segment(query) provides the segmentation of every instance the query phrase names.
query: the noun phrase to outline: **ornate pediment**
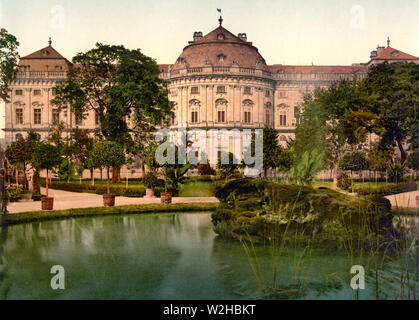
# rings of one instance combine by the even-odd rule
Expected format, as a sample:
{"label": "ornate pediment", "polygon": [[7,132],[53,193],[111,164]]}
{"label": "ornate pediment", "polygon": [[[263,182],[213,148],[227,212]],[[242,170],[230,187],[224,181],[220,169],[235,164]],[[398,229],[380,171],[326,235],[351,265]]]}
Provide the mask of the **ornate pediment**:
{"label": "ornate pediment", "polygon": [[283,109],[287,109],[290,107],[286,104],[284,103],[280,103],[282,104],[277,105],[277,108],[282,110]]}
{"label": "ornate pediment", "polygon": [[243,106],[247,106],[251,107],[255,104],[254,103],[253,101],[249,99],[246,99],[242,101]]}
{"label": "ornate pediment", "polygon": [[223,105],[226,106],[228,105],[228,101],[227,100],[223,98],[220,98],[215,101],[215,105],[216,107],[219,106]]}
{"label": "ornate pediment", "polygon": [[266,102],[265,105],[266,108],[271,108],[272,107],[272,103],[270,102]]}
{"label": "ornate pediment", "polygon": [[198,106],[199,108],[200,104],[200,101],[196,99],[192,99],[189,101],[189,105],[192,106]]}

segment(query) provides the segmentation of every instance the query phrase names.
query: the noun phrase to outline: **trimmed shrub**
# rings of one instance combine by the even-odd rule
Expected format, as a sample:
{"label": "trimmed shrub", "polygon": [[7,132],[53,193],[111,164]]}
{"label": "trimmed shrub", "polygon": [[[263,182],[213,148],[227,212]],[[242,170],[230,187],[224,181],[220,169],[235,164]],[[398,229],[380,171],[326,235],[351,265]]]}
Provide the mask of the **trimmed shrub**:
{"label": "trimmed shrub", "polygon": [[[52,182],[49,186],[50,188],[55,189],[73,192],[86,192],[100,194],[107,194],[107,185],[95,185],[93,186],[88,184],[62,183]],[[123,187],[114,187],[110,186],[110,192],[116,194],[117,196],[140,197],[145,195],[145,187],[129,187],[128,189]],[[43,181],[43,186],[45,183]]]}
{"label": "trimmed shrub", "polygon": [[341,173],[337,178],[337,187],[343,190],[348,190],[350,189],[352,185],[352,181],[348,174],[344,173]]}
{"label": "trimmed shrub", "polygon": [[406,192],[415,191],[417,190],[417,184],[412,182],[413,183],[386,184],[388,185],[372,188],[364,188],[356,189],[356,192],[360,195],[379,195],[384,196],[389,195]]}

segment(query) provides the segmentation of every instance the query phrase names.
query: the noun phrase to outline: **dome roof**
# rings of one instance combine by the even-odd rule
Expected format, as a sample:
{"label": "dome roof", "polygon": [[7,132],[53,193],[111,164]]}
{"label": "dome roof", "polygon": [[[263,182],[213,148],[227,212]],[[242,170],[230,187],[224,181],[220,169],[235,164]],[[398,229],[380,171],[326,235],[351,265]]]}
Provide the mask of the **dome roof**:
{"label": "dome roof", "polygon": [[182,53],[177,60],[172,66],[172,70],[209,66],[236,66],[246,68],[255,68],[267,70],[266,62],[259,53],[257,48],[252,45],[252,43],[246,41],[246,34],[239,34],[240,37],[236,36],[221,26],[220,26],[202,38],[202,33],[198,32],[194,33],[194,41],[189,42],[189,45],[184,48]]}

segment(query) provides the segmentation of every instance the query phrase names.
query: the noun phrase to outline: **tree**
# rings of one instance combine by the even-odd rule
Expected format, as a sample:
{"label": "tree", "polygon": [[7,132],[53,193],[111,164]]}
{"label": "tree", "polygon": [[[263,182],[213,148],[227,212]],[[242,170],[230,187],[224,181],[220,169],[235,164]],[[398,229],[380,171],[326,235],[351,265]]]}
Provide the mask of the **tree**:
{"label": "tree", "polygon": [[352,172],[355,171],[359,171],[366,170],[369,168],[369,164],[367,159],[364,153],[362,152],[357,151],[350,153],[346,153],[339,161],[338,165],[340,169],[345,171],[348,170],[351,172],[351,180],[352,178]]}
{"label": "tree", "polygon": [[280,151],[280,147],[278,143],[278,134],[276,130],[272,128],[265,126],[263,129],[263,160],[264,176],[267,177],[267,170],[270,169],[276,168],[278,155]]}
{"label": "tree", "polygon": [[[93,147],[94,142],[93,138],[88,135],[88,130],[82,130],[84,129],[74,128],[71,134],[71,143],[69,147],[70,151],[72,155],[75,160],[77,173],[79,174],[80,178],[80,184],[82,180],[82,174],[84,170],[89,168],[88,165],[88,157]],[[90,168],[91,176],[93,182],[93,168]]]}
{"label": "tree", "polygon": [[97,43],[96,47],[84,53],[77,54],[73,59],[74,65],[70,68],[67,81],[63,84],[57,87],[57,96],[52,102],[59,106],[69,105],[77,118],[83,118],[91,109],[95,112],[99,119],[101,127],[101,132],[106,140],[116,142],[123,146],[127,153],[136,153],[135,141],[142,141],[144,136],[155,130],[156,126],[168,124],[172,111],[172,105],[168,98],[168,91],[164,80],[159,78],[160,71],[154,59],[143,55],[139,49],[133,50],[127,49],[123,46],[107,45]]}
{"label": "tree", "polygon": [[320,170],[332,165],[335,171],[334,182],[335,186],[337,181],[338,162],[344,153],[348,146],[355,146],[364,143],[369,134],[377,125],[378,117],[369,110],[364,109],[364,105],[366,93],[360,89],[360,81],[356,79],[352,81],[345,80],[332,84],[328,89],[317,88],[312,95],[307,95],[304,99],[301,118],[302,122],[296,129],[296,141],[294,147],[294,159],[299,160],[306,151],[312,152],[315,149],[319,152],[325,153],[322,158],[323,163],[318,169]]}
{"label": "tree", "polygon": [[9,33],[4,29],[0,29],[0,99],[8,102],[10,89],[9,85],[16,77],[18,69],[18,62],[19,56],[17,50],[19,44],[15,36]]}
{"label": "tree", "polygon": [[222,152],[218,160],[216,167],[218,171],[218,174],[225,177],[225,178],[227,182],[228,177],[235,174],[239,173],[238,169],[242,167],[242,165],[238,163],[238,161],[234,154],[230,152],[224,152],[226,151]]}
{"label": "tree", "polygon": [[321,168],[324,154],[323,152],[320,152],[316,149],[309,151],[305,151],[301,158],[292,166],[291,170],[291,174],[295,182],[298,184],[308,185],[312,183],[316,172]]}
{"label": "tree", "polygon": [[369,151],[367,155],[367,157],[369,168],[375,172],[375,179],[377,182],[377,172],[381,172],[386,171],[386,170],[391,159],[393,153],[391,149],[384,149],[379,143],[375,143]]}
{"label": "tree", "polygon": [[94,144],[92,150],[89,155],[89,159],[90,167],[97,167],[95,168],[105,167],[107,170],[107,193],[110,194],[109,176],[110,168],[113,167],[118,167],[122,166],[125,162],[125,156],[123,147],[117,143],[112,141],[99,141]]}
{"label": "tree", "polygon": [[402,165],[407,159],[407,154],[404,146],[404,142],[409,142],[414,143],[418,135],[419,115],[417,111],[417,107],[419,102],[419,65],[412,63],[384,63],[372,67],[368,75],[362,82],[360,86],[361,95],[363,96],[363,104],[366,109],[377,116],[380,119],[374,129],[375,133],[380,136],[380,143],[384,146],[396,146],[399,150]]}
{"label": "tree", "polygon": [[42,169],[46,169],[46,197],[48,197],[48,189],[49,171],[54,168],[58,166],[62,161],[62,157],[59,151],[60,151],[58,147],[48,143],[39,143],[34,151],[32,161],[33,165],[37,168]]}
{"label": "tree", "polygon": [[6,150],[6,157],[10,163],[16,166],[16,171],[18,166],[23,166],[24,182],[24,188],[28,190],[28,182],[26,174],[27,165],[31,162],[34,150],[35,144],[30,140],[22,138],[13,142]]}

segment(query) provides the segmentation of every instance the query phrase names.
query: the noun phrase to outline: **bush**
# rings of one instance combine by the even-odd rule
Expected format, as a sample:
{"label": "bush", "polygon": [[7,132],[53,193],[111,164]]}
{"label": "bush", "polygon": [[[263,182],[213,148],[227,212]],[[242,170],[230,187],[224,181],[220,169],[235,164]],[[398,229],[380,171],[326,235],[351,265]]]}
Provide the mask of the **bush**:
{"label": "bush", "polygon": [[200,175],[203,176],[215,175],[216,173],[216,172],[208,163],[206,164],[198,164],[197,168]]}
{"label": "bush", "polygon": [[344,173],[342,173],[338,176],[337,181],[337,187],[343,190],[348,190],[350,189],[352,185],[352,181],[348,174]]}
{"label": "bush", "polygon": [[406,170],[406,163],[402,164],[398,158],[396,158],[393,162],[389,164],[387,169],[389,181],[393,182],[397,182],[395,183],[402,181],[403,176]]}
{"label": "bush", "polygon": [[360,195],[379,195],[383,196],[400,193],[414,191],[418,190],[417,189],[417,184],[415,183],[401,183],[397,184],[387,184],[387,185],[374,188],[362,188],[356,189],[356,192]]}
{"label": "bush", "polygon": [[152,189],[157,188],[155,187],[161,186],[163,185],[159,179],[154,171],[149,171],[145,176],[143,180],[144,186],[145,184],[147,188]]}
{"label": "bush", "polygon": [[6,187],[6,196],[8,201],[11,202],[15,202],[21,199],[21,196],[22,188],[16,187],[9,186],[11,187]]}
{"label": "bush", "polygon": [[[50,188],[55,189],[73,192],[87,192],[99,194],[107,194],[107,185],[95,185],[93,186],[89,184],[64,183],[53,182],[49,186]],[[114,187],[110,186],[110,192],[118,196],[141,197],[145,195],[145,187],[129,187],[128,189],[124,187]],[[45,183],[43,181],[43,186]]]}

